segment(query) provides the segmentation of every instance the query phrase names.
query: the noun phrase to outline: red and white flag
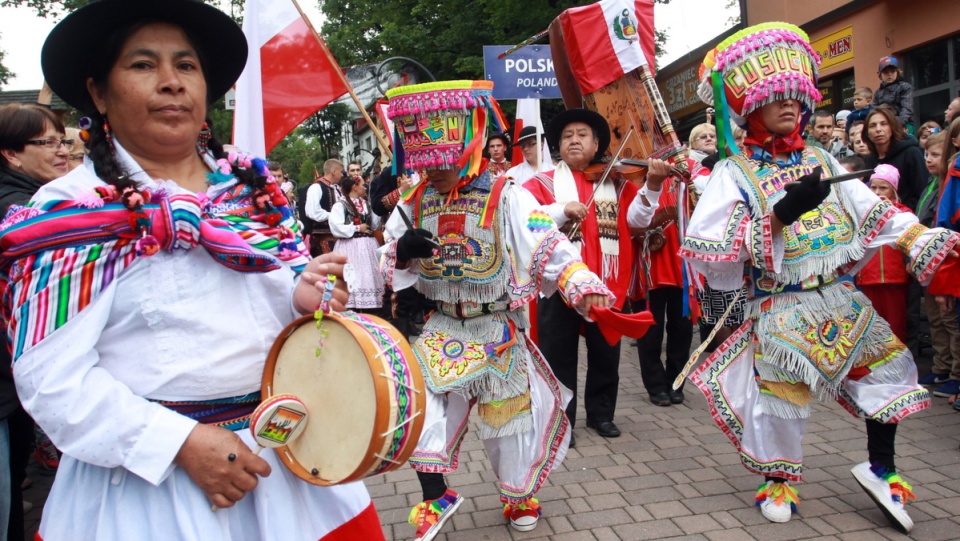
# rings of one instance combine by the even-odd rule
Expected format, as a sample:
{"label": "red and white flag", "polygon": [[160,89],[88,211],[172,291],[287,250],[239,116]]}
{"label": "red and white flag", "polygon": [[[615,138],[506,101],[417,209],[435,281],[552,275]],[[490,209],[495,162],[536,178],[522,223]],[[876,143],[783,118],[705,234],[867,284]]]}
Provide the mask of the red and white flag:
{"label": "red and white flag", "polygon": [[648,65],[653,72],[653,63],[647,60],[655,58],[654,34],[654,5],[652,0],[604,0],[587,6],[566,9],[559,17],[571,68],[583,94],[591,93],[621,77],[625,74],[643,65]]}
{"label": "red and white flag", "polygon": [[[540,156],[541,171],[552,170],[554,166],[547,141],[544,135],[544,131],[540,115],[540,99],[517,99],[516,119],[514,126],[513,141],[517,140],[522,129],[526,126],[537,126],[539,148],[541,149]],[[511,159],[513,167],[522,163],[524,159],[522,152],[518,145],[514,145]]]}
{"label": "red and white flag", "polygon": [[341,77],[340,67],[304,17],[291,0],[248,0],[245,9],[243,30],[248,42],[249,54],[245,70],[236,84],[236,106],[234,114],[234,144],[245,151],[263,157],[284,137],[311,115],[349,91],[347,85]]}

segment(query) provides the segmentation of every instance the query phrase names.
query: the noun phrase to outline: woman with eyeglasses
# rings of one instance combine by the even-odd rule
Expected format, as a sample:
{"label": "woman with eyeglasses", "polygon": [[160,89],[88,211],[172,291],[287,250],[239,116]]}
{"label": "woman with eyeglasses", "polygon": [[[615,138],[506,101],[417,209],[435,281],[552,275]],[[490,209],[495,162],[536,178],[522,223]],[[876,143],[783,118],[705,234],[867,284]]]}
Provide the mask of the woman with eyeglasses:
{"label": "woman with eyeglasses", "polygon": [[[64,126],[51,110],[36,105],[10,104],[0,108],[0,219],[12,205],[25,205],[41,186],[67,173],[67,150],[64,139]],[[23,409],[17,396],[10,369],[11,359],[6,348],[0,348],[0,365],[8,368],[0,371],[0,537],[8,533],[10,539],[23,539],[23,519],[21,487],[28,459],[34,443],[33,422]]]}
{"label": "woman with eyeglasses", "polygon": [[74,141],[65,139],[65,129],[62,123],[52,111],[36,105],[10,104],[0,108],[0,219],[12,204],[25,204],[42,185],[68,173],[68,149]]}
{"label": "woman with eyeglasses", "polygon": [[705,122],[694,127],[689,138],[689,157],[700,163],[708,156],[717,152],[717,141],[716,128],[711,124]]}

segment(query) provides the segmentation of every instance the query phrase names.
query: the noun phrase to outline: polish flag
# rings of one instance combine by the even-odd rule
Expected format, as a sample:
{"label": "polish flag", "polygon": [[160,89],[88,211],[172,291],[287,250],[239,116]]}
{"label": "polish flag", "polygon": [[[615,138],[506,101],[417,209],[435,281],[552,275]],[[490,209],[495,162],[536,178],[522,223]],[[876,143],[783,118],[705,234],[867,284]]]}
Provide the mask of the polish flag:
{"label": "polish flag", "polygon": [[349,91],[342,76],[341,69],[323,42],[292,0],[247,0],[243,25],[250,52],[244,72],[236,84],[236,106],[234,116],[234,144],[246,152],[265,157],[283,138],[311,115]]}
{"label": "polish flag", "polygon": [[[540,115],[540,100],[528,98],[527,99],[517,99],[516,120],[514,124],[513,141],[517,140],[523,127],[532,125],[537,126],[540,137],[539,145],[541,149],[540,157],[541,171],[552,170],[554,166],[547,142],[544,136],[544,131]],[[522,152],[518,145],[514,145],[511,160],[512,167],[523,163],[524,159]]]}
{"label": "polish flag", "polygon": [[655,58],[654,35],[654,5],[652,0],[603,0],[597,3],[586,6],[567,9],[558,17],[572,70],[583,94],[589,94],[614,81],[638,67],[646,65],[653,71],[653,64],[647,60]]}

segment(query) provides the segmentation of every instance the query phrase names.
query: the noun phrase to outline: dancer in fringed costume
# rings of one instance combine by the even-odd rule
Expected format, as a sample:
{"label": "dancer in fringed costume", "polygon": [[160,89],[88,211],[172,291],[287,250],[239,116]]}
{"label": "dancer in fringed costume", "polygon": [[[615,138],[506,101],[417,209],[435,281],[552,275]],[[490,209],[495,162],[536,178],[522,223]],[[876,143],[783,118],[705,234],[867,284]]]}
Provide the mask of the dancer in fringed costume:
{"label": "dancer in fringed costume", "polygon": [[452,81],[400,87],[389,91],[389,115],[396,122],[395,166],[424,172],[425,180],[398,206],[388,221],[381,265],[388,284],[395,290],[414,287],[436,302],[436,310],[413,347],[426,376],[428,399],[423,434],[410,460],[418,475],[425,499],[410,512],[416,541],[432,540],[462,501],[462,497],[446,487],[442,474],[455,471],[471,407],[477,405],[480,434],[496,475],[505,516],[515,530],[528,531],[536,527],[541,510],[534,496],[553,467],[561,462],[567,451],[570,429],[563,411],[571,392],[560,384],[533,343],[527,338],[522,307],[542,290],[548,294],[557,291],[583,315],[593,306],[609,306],[612,297],[599,279],[582,264],[579,255],[529,193],[506,177],[492,178],[482,157],[488,117],[500,132],[506,127],[488,81]]}
{"label": "dancer in fringed costume", "polygon": [[[727,39],[707,55],[700,96],[720,112],[728,112],[747,132],[747,151],[718,162],[690,220],[680,252],[715,290],[737,290],[746,276],[749,294],[744,324],[723,343],[691,377],[706,397],[716,422],[738,448],[743,466],[765,478],[755,497],[764,517],[775,522],[788,522],[798,498],[790,483],[800,481],[802,468],[801,440],[813,400],[835,400],[866,423],[868,461],[853,467],[852,474],[896,528],[905,533],[913,524],[904,506],[913,496],[910,486],[898,475],[893,457],[897,422],[929,405],[929,394],[917,384],[916,368],[908,349],[896,338],[865,297],[842,275],[855,273],[882,245],[897,245],[919,280],[936,292],[945,292],[956,271],[954,247],[960,235],[919,225],[914,215],[904,214],[856,180],[831,185],[819,179],[845,172],[836,160],[821,150],[805,147],[801,131],[820,96],[816,87],[818,58],[801,29],[785,23],[768,23],[744,29]],[[718,114],[718,129],[728,131],[730,122]],[[798,181],[800,185],[784,187],[788,181]]]}

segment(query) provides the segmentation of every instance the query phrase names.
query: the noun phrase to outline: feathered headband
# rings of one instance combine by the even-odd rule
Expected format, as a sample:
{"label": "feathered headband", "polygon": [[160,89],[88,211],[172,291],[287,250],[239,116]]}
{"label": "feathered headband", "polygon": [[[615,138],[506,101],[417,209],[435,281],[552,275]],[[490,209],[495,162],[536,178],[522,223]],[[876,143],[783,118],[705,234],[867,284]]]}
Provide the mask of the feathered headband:
{"label": "feathered headband", "polygon": [[432,169],[456,169],[461,177],[469,177],[480,173],[482,154],[485,144],[488,121],[499,132],[506,132],[508,125],[499,105],[492,96],[493,82],[459,80],[428,83],[398,87],[388,91],[388,116],[394,123],[394,167],[403,163],[407,169],[417,171]]}

